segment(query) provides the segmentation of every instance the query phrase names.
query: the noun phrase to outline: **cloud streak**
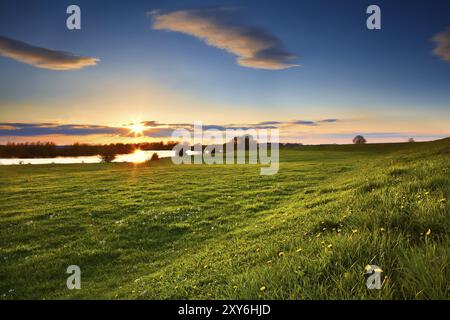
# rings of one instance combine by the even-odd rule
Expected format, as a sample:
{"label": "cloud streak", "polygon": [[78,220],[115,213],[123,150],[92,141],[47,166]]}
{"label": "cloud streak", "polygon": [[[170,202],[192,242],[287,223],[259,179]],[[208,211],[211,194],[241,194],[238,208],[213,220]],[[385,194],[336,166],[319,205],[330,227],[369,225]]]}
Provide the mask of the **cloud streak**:
{"label": "cloud streak", "polygon": [[[106,138],[121,139],[136,138],[129,128],[130,124],[119,126],[110,126],[79,124],[35,123],[0,123],[0,143],[35,141],[65,141],[59,144],[66,144],[82,140],[92,139]],[[318,131],[308,132],[286,130],[282,136],[284,141],[299,142],[309,144],[350,143],[355,134],[361,134],[371,142],[402,141],[407,141],[408,138],[413,137],[418,141],[433,140],[448,137],[448,133],[427,134],[416,132],[397,132],[393,131],[387,132],[360,132],[344,131],[323,133]],[[147,124],[141,138],[170,139],[174,130],[183,128],[193,133],[193,124],[162,123],[155,121],[143,121],[143,125]],[[250,129],[275,128],[287,126],[291,129],[291,127],[315,126],[311,124],[299,124],[302,120],[294,121],[267,121],[254,124],[238,125],[204,125],[203,130],[216,129],[220,131],[230,128],[246,130]],[[327,125],[341,120],[331,119],[325,119],[337,121],[304,121],[313,123],[317,126]],[[128,140],[128,142],[136,142],[141,140]],[[127,140],[114,140],[119,143]]]}
{"label": "cloud streak", "polygon": [[[16,123],[0,122],[0,137],[32,137],[58,135],[69,136],[80,136],[99,135],[121,137],[134,137],[134,133],[130,130],[131,124],[125,124],[121,126],[106,126],[100,125],[78,124],[38,123]],[[264,129],[275,129],[287,126],[319,126],[327,123],[339,121],[336,118],[316,121],[303,120],[283,121],[266,121],[253,124],[229,124],[225,125],[209,124],[202,125],[203,130],[213,130],[224,131],[228,129],[235,129],[248,130],[255,129],[259,130]],[[185,123],[163,123],[156,121],[142,121],[141,123],[145,128],[143,131],[143,136],[153,138],[170,138],[173,132],[178,129],[185,129],[191,132],[194,130],[194,125]]]}
{"label": "cloud streak", "polygon": [[207,44],[226,51],[237,56],[237,63],[242,66],[251,68],[271,70],[280,70],[290,68],[298,65],[291,62],[297,57],[285,50],[281,40],[267,31],[257,27],[246,25],[237,20],[232,13],[234,10],[227,8],[206,8],[200,9],[181,10],[165,13],[158,11],[149,12],[153,22],[152,29],[179,32],[193,36],[202,40]]}
{"label": "cloud streak", "polygon": [[283,126],[318,126],[323,124],[334,123],[338,122],[340,120],[336,119],[332,118],[333,119],[325,119],[316,121],[306,120],[302,120],[282,121],[271,121],[261,122],[257,124],[259,125],[270,125],[278,127]]}
{"label": "cloud streak", "polygon": [[450,28],[449,26],[446,30],[435,35],[432,39],[435,42],[436,46],[434,50],[433,49],[433,54],[437,56],[441,59],[445,61],[450,61]]}
{"label": "cloud streak", "polygon": [[130,134],[130,130],[125,128],[95,125],[85,125],[65,124],[43,123],[0,123],[0,136],[34,136],[57,135],[79,136],[92,135],[114,135],[125,136]]}
{"label": "cloud streak", "polygon": [[99,59],[81,56],[71,53],[59,51],[33,46],[24,42],[0,36],[0,55],[13,59],[20,62],[40,68],[52,70],[57,70],[61,71],[66,70],[76,70],[96,65]]}

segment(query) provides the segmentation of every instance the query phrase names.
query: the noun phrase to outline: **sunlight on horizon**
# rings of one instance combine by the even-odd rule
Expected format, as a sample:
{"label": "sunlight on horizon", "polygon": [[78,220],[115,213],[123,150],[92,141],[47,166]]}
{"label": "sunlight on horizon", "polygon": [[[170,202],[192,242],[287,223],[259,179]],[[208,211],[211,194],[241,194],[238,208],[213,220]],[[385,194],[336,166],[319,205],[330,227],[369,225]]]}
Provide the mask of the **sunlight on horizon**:
{"label": "sunlight on horizon", "polygon": [[144,151],[140,150],[136,150],[134,153],[127,155],[126,155],[122,157],[122,161],[130,162],[135,163],[142,163],[148,160],[149,159],[148,154]]}

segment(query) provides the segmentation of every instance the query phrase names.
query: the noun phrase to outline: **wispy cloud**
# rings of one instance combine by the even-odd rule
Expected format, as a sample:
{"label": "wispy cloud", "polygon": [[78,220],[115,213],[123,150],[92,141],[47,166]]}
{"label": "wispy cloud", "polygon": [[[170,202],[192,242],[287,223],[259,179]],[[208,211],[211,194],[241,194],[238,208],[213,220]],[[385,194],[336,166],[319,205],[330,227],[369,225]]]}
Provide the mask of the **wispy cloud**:
{"label": "wispy cloud", "polygon": [[306,120],[296,120],[288,123],[289,124],[301,125],[312,126],[316,126],[318,125],[317,122]]}
{"label": "wispy cloud", "polygon": [[72,53],[54,50],[33,46],[24,42],[0,36],[0,55],[13,59],[20,62],[40,68],[55,70],[75,70],[90,66],[96,65],[99,59],[88,57],[80,56]]}
{"label": "wispy cloud", "polygon": [[[215,130],[224,131],[227,129],[240,129],[244,130],[253,129],[273,129],[281,127],[290,126],[318,126],[330,123],[334,123],[340,121],[337,119],[324,119],[316,121],[306,120],[297,120],[275,121],[264,121],[256,123],[246,124],[232,123],[224,125],[210,124],[203,124],[202,128],[205,130],[213,129]],[[151,120],[153,121],[143,121],[140,123],[146,127],[154,129],[159,128],[163,128],[167,129],[170,128],[173,130],[183,128],[188,130],[192,130],[195,126],[193,124],[181,123],[162,123],[157,121]]]}
{"label": "wispy cloud", "polygon": [[[32,137],[58,135],[69,136],[80,136],[99,135],[121,137],[134,137],[134,133],[130,130],[131,124],[124,124],[121,126],[111,126],[84,124],[69,124],[49,123],[45,122],[41,123],[11,123],[5,122],[0,124],[0,137]],[[316,121],[303,120],[283,121],[267,121],[251,124],[228,124],[224,125],[212,124],[203,124],[203,130],[213,130],[224,131],[227,129],[239,129],[243,130],[258,129],[274,129],[282,127],[303,126],[318,126],[330,122],[337,122],[336,118]],[[173,132],[178,129],[185,129],[191,132],[194,130],[194,124],[182,123],[165,123],[151,120],[140,122],[144,127],[143,136],[153,138],[170,138]]]}
{"label": "wispy cloud", "polygon": [[259,125],[271,125],[279,127],[280,126],[318,126],[322,124],[333,123],[340,121],[337,119],[324,119],[322,120],[315,121],[307,120],[301,120],[281,121],[271,121],[261,122],[257,124]]}
{"label": "wispy cloud", "polygon": [[0,123],[0,136],[33,136],[56,135],[64,135],[79,136],[103,134],[104,135],[116,135],[125,136],[130,134],[130,130],[122,127],[115,127],[95,125],[60,124],[50,123]]}
{"label": "wispy cloud", "polygon": [[432,39],[435,42],[436,46],[433,51],[433,54],[446,61],[450,61],[450,28],[449,26],[446,30],[435,35]]}
{"label": "wispy cloud", "polygon": [[318,121],[320,123],[333,123],[338,122],[338,119],[326,119]]}
{"label": "wispy cloud", "polygon": [[232,14],[234,10],[229,8],[204,8],[202,9],[195,9],[175,11],[167,13],[163,13],[159,11],[154,11],[150,13],[153,23],[153,29],[179,32],[199,38],[209,45],[225,50],[237,56],[237,63],[241,66],[260,69],[277,70],[298,66],[291,62],[297,57],[285,50],[281,40],[266,30],[253,26],[246,25],[241,22]]}
{"label": "wispy cloud", "polygon": [[260,122],[257,124],[262,125],[278,125],[283,123],[279,121],[263,121],[265,122]]}

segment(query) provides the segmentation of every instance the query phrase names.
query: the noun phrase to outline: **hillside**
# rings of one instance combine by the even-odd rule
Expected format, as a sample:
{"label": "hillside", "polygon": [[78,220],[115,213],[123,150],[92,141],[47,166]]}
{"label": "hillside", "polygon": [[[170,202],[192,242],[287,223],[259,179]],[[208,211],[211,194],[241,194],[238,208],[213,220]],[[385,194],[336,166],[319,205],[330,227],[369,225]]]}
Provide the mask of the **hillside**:
{"label": "hillside", "polygon": [[[0,166],[0,295],[3,299],[20,298],[53,299],[57,298],[224,299],[442,299],[448,298],[450,213],[448,201],[450,197],[450,138],[438,141],[424,143],[305,147],[281,150],[280,172],[273,176],[260,176],[258,167],[249,165],[215,166],[200,165],[176,166],[165,160],[155,165],[109,164]],[[382,290],[367,290],[363,270],[367,264],[377,265],[384,270]],[[82,289],[70,291],[66,289],[66,267],[74,263],[82,269]]]}

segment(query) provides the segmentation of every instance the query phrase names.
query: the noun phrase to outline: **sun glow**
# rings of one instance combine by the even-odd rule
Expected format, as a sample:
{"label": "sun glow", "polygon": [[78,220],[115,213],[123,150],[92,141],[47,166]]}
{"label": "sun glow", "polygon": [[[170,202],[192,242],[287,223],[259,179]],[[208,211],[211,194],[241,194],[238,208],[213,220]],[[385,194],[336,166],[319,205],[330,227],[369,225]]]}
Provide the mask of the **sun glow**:
{"label": "sun glow", "polygon": [[129,162],[138,163],[142,163],[148,160],[148,156],[145,151],[140,150],[136,150],[133,154],[127,155],[127,159],[125,159]]}
{"label": "sun glow", "polygon": [[144,135],[143,134],[143,133],[146,127],[141,123],[135,123],[131,125],[130,124],[129,128],[131,132],[132,133],[136,136]]}

